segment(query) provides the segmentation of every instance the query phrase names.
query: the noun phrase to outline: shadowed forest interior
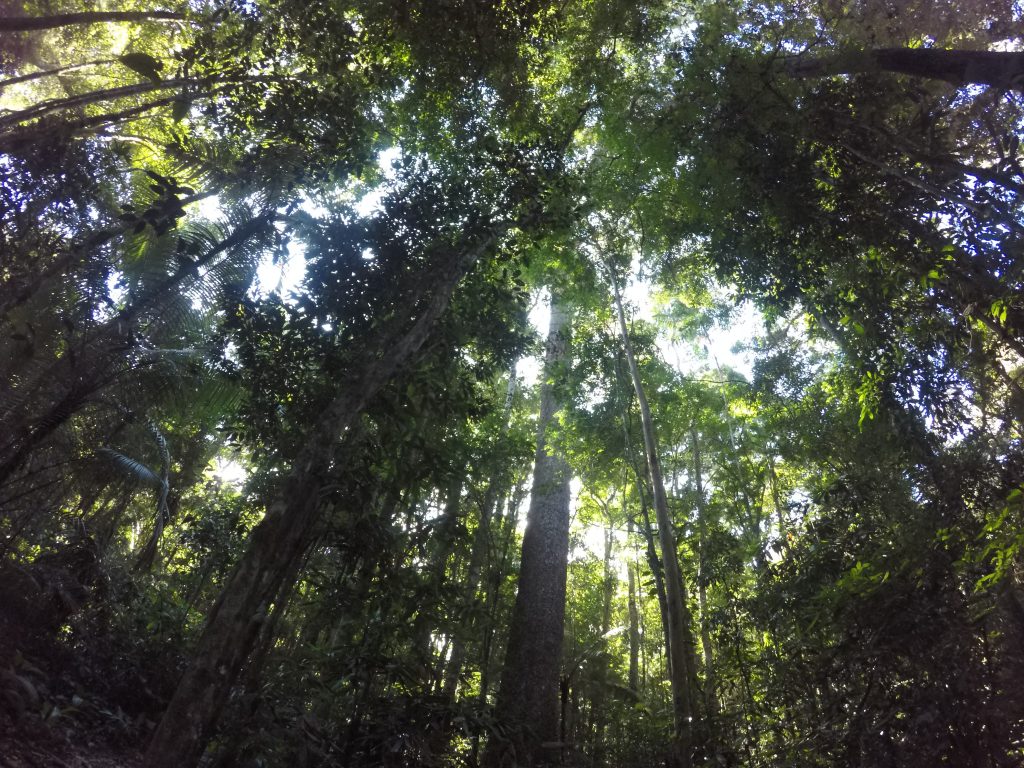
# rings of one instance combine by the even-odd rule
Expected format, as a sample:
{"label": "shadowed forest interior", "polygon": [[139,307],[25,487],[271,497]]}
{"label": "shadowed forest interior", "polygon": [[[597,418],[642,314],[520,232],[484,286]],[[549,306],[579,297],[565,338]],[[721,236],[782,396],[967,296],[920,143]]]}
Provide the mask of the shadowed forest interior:
{"label": "shadowed forest interior", "polygon": [[0,766],[7,768],[542,768],[1010,768],[1024,764],[1024,12],[1020,0],[468,0],[4,0],[0,8]]}

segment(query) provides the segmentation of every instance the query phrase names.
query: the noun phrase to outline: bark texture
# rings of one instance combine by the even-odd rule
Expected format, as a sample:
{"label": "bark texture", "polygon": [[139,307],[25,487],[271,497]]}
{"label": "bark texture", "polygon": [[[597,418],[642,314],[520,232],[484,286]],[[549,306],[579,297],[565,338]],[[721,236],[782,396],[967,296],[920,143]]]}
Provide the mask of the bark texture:
{"label": "bark texture", "polygon": [[360,365],[354,366],[347,383],[329,405],[295,462],[279,496],[269,505],[267,513],[250,538],[248,546],[212,610],[196,650],[194,660],[184,674],[150,744],[143,763],[146,768],[189,768],[198,762],[242,666],[251,653],[261,629],[281,594],[288,594],[322,512],[320,493],[338,456],[339,438],[350,428],[367,403],[420,348],[447,307],[455,287],[475,261],[494,243],[500,232],[493,230],[462,252],[447,255],[419,291],[411,323],[387,325],[368,343]]}
{"label": "bark texture", "polygon": [[569,311],[559,296],[553,293],[545,363],[532,491],[524,537],[518,587],[496,708],[497,717],[516,729],[509,741],[490,740],[482,763],[487,766],[536,766],[555,763],[559,757],[559,678],[565,614],[571,473],[567,461],[550,440],[551,425],[559,404],[552,380],[568,359],[570,326]]}

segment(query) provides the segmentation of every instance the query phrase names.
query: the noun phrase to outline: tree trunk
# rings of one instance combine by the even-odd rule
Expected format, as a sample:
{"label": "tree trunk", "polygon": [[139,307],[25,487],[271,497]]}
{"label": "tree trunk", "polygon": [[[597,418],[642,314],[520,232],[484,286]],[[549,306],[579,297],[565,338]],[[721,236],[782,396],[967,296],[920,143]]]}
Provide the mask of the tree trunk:
{"label": "tree trunk", "polygon": [[[486,592],[485,601],[486,606],[479,659],[480,685],[478,700],[481,707],[486,707],[491,689],[491,682],[494,675],[493,667],[495,630],[502,603],[501,585],[505,578],[506,569],[512,549],[514,534],[518,524],[520,506],[526,495],[525,478],[517,481],[514,489],[509,496],[505,515],[500,514],[506,499],[500,499],[496,506],[495,531],[501,534],[498,563],[489,565],[485,579]],[[473,737],[470,755],[472,765],[479,765],[480,743],[480,735],[478,731]]]}
{"label": "tree trunk", "polygon": [[666,590],[671,682],[675,728],[671,761],[679,768],[688,768],[692,763],[696,717],[694,686],[696,667],[695,649],[685,588],[678,560],[673,522],[669,511],[652,417],[630,341],[619,289],[613,280],[614,303],[618,317],[623,347],[640,409],[642,428],[649,472],[653,490],[656,518],[658,523]]}
{"label": "tree trunk", "polygon": [[100,59],[35,72],[13,77],[0,82],[0,92],[15,84],[33,81],[39,79],[93,66],[101,66],[109,64],[117,63],[117,59]]}
{"label": "tree trunk", "polygon": [[[606,637],[611,629],[612,607],[616,581],[612,566],[612,558],[614,542],[614,532],[610,509],[606,509],[606,528],[604,532],[603,585],[603,595],[601,636]],[[594,725],[593,768],[600,768],[605,762],[605,749],[607,718],[605,708],[605,692],[603,686],[598,686],[592,700],[592,718]]]}
{"label": "tree trunk", "polygon": [[784,72],[797,77],[822,77],[840,74],[875,73],[884,72],[904,74],[929,79],[941,80],[959,86],[967,84],[984,85],[1006,90],[1024,91],[1024,53],[936,49],[932,48],[884,48],[864,51],[845,51],[823,56],[794,56],[781,59]]}
{"label": "tree trunk", "polygon": [[[640,637],[639,632],[638,609],[633,562],[627,561],[628,614],[629,665],[628,670],[628,687],[635,693],[639,692],[638,677],[638,666]],[[630,524],[628,533],[632,534],[632,525]]]}
{"label": "tree trunk", "polygon": [[46,16],[0,17],[0,33],[6,32],[37,31],[57,28],[66,26],[116,22],[141,22],[151,20],[186,20],[185,14],[169,11],[155,10],[153,11],[126,11],[86,12],[50,15]]}
{"label": "tree trunk", "polygon": [[197,763],[243,664],[247,659],[275,598],[288,586],[286,582],[309,545],[321,512],[320,493],[338,456],[337,443],[369,401],[422,346],[447,307],[455,287],[475,261],[492,246],[504,228],[492,228],[462,252],[451,253],[433,269],[423,272],[434,277],[417,291],[422,300],[414,303],[419,315],[407,328],[390,322],[367,344],[366,353],[344,381],[348,383],[328,406],[295,461],[278,497],[270,504],[264,518],[252,533],[248,546],[214,606],[196,649],[194,660],[184,674],[153,737],[143,763],[146,768],[189,768]]}
{"label": "tree trunk", "polygon": [[[478,592],[482,570],[491,545],[492,520],[500,498],[504,495],[508,480],[505,472],[496,472],[489,482],[480,511],[479,523],[474,536],[469,558],[465,588],[465,606],[471,608],[478,603]],[[445,676],[442,692],[447,701],[454,702],[458,685],[466,655],[467,640],[476,631],[475,612],[468,609],[465,614],[470,617],[462,626],[457,628],[452,643],[452,653]],[[508,435],[511,410],[517,385],[516,368],[514,363],[509,372],[500,441],[504,441]]]}
{"label": "tree trunk", "polygon": [[706,711],[710,720],[716,722],[719,712],[719,703],[716,691],[716,681],[707,600],[707,564],[706,559],[707,537],[707,511],[702,478],[702,461],[698,431],[694,428],[691,432],[692,440],[695,490],[697,503],[699,539],[698,566],[698,602],[700,613],[700,625],[701,641],[704,660],[704,694]]}
{"label": "tree trunk", "polygon": [[12,127],[28,120],[35,119],[60,110],[79,108],[116,99],[139,95],[155,91],[188,87],[205,88],[217,81],[211,77],[199,80],[187,78],[177,78],[151,82],[144,82],[104,89],[62,98],[49,100],[28,108],[12,112],[0,119],[0,128]]}
{"label": "tree trunk", "polygon": [[497,718],[516,729],[508,742],[491,739],[484,755],[483,765],[499,767],[510,757],[517,765],[532,766],[555,763],[559,753],[544,745],[559,742],[559,678],[565,612],[571,472],[568,464],[558,447],[549,445],[549,433],[559,402],[552,379],[561,375],[561,369],[569,359],[570,316],[562,298],[552,290],[551,315],[541,393],[540,414],[532,491],[523,543],[517,596],[513,611],[505,660],[496,707]]}
{"label": "tree trunk", "polygon": [[645,484],[638,462],[634,459],[626,413],[624,409],[622,419],[626,457],[634,472],[641,513],[640,526],[645,543],[645,554],[655,587],[664,636],[664,641],[669,670],[671,669],[671,639],[669,628],[668,613],[663,571],[655,542],[655,538],[649,515],[645,491]]}

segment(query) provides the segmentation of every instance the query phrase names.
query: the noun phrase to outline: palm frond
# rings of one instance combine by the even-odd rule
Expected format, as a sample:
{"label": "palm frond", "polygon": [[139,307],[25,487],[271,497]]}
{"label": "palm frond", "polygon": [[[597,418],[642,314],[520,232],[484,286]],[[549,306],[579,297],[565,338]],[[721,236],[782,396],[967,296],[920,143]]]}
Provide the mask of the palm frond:
{"label": "palm frond", "polygon": [[141,462],[115,450],[107,447],[101,447],[95,452],[101,456],[107,458],[127,476],[135,479],[139,482],[159,490],[165,483],[157,473]]}

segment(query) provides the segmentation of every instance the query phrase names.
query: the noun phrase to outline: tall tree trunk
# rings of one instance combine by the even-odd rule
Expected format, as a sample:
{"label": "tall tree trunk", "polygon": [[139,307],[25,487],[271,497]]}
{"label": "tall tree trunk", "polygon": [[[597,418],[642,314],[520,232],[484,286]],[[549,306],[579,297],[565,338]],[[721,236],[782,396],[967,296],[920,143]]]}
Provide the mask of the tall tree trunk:
{"label": "tall tree trunk", "polygon": [[[485,603],[486,607],[479,660],[480,678],[479,702],[482,707],[486,706],[491,690],[491,682],[494,676],[494,646],[495,630],[502,603],[501,586],[505,579],[506,567],[510,559],[515,531],[518,525],[519,509],[523,500],[526,496],[525,478],[517,481],[514,489],[509,496],[507,508],[503,517],[501,511],[506,499],[499,499],[496,509],[497,515],[494,528],[501,535],[498,562],[489,566],[485,582],[486,590]],[[480,735],[478,731],[473,737],[470,755],[472,765],[479,764],[480,744]]]}
{"label": "tall tree trunk", "polygon": [[667,603],[668,633],[671,637],[669,652],[675,728],[671,761],[679,768],[688,768],[692,765],[696,716],[694,684],[696,679],[696,665],[695,648],[685,587],[679,565],[673,521],[669,512],[653,420],[631,344],[619,289],[613,278],[614,301],[620,328],[622,342],[639,406],[648,467],[654,496],[654,504],[662,553]]}
{"label": "tall tree trunk", "polygon": [[35,72],[13,77],[0,81],[0,91],[19,83],[29,82],[51,76],[62,74],[66,72],[93,66],[100,66],[117,63],[117,59],[100,59]]}
{"label": "tall tree trunk", "polygon": [[161,10],[152,11],[116,11],[71,13],[42,16],[0,17],[0,33],[6,32],[37,31],[57,28],[66,26],[116,22],[141,22],[151,20],[186,20],[185,14]]}
{"label": "tall tree trunk", "polygon": [[[628,687],[635,693],[639,692],[638,677],[638,668],[640,637],[639,632],[638,609],[634,568],[633,563],[627,560],[628,618],[629,665],[628,670]],[[629,535],[632,535],[632,524],[628,523]]]}
{"label": "tall tree trunk", "polygon": [[367,403],[424,344],[447,306],[456,286],[472,265],[495,242],[503,228],[494,227],[463,251],[449,253],[437,267],[424,273],[434,276],[413,294],[419,299],[411,304],[418,316],[410,325],[388,324],[368,342],[361,364],[354,366],[343,388],[326,409],[294,463],[278,497],[269,505],[266,515],[253,532],[246,549],[213,608],[196,649],[194,660],[182,677],[151,742],[143,763],[146,768],[189,768],[197,763],[240,670],[250,652],[274,602],[308,546],[321,512],[320,493],[336,460],[338,440],[352,425]]}
{"label": "tall tree trunk", "polygon": [[668,612],[663,570],[655,542],[655,538],[649,515],[643,474],[633,454],[627,414],[624,409],[622,419],[626,457],[633,470],[640,506],[640,527],[645,543],[645,554],[655,587],[664,636],[664,641],[669,670],[671,670],[671,638],[669,630]]}
{"label": "tall tree trunk", "polygon": [[559,679],[565,611],[571,473],[568,463],[558,448],[549,444],[552,422],[560,404],[552,381],[569,359],[570,316],[563,299],[553,289],[551,301],[551,314],[541,392],[540,414],[532,491],[523,543],[517,596],[513,611],[505,660],[496,707],[496,716],[516,729],[509,742],[492,739],[484,754],[484,764],[498,768],[510,755],[517,765],[534,766],[557,762],[558,753],[545,744],[559,743]]}
{"label": "tall tree trunk", "polygon": [[707,597],[707,508],[702,477],[702,459],[698,431],[694,428],[691,432],[694,472],[694,478],[698,517],[698,602],[700,613],[700,625],[701,641],[704,660],[704,694],[706,711],[711,722],[716,721],[719,713],[719,703],[716,691],[716,681]]}
{"label": "tall tree trunk", "polygon": [[[492,520],[500,498],[505,494],[508,481],[507,472],[501,471],[494,474],[489,483],[480,510],[480,517],[471,548],[465,587],[465,603],[468,609],[477,604],[481,573],[490,548],[492,535]],[[477,628],[472,618],[476,614],[470,610],[465,613],[471,617],[465,624],[457,629],[452,642],[451,658],[446,671],[442,692],[448,702],[454,702],[459,679],[465,663],[467,640]],[[504,441],[508,435],[511,410],[517,385],[516,368],[514,363],[510,369],[503,412],[504,416],[499,441]]]}
{"label": "tall tree trunk", "polygon": [[56,111],[83,107],[116,99],[139,95],[155,91],[191,87],[201,90],[218,81],[214,78],[193,79],[189,78],[174,78],[152,82],[144,82],[98,90],[86,93],[45,101],[25,109],[12,112],[0,118],[0,128],[12,127],[31,119],[35,119]]}
{"label": "tall tree trunk", "polygon": [[770,449],[767,461],[768,476],[773,507],[776,515],[776,519],[781,545],[784,551],[788,551],[789,547],[788,536],[788,527],[779,489],[779,483],[773,456]]}
{"label": "tall tree trunk", "polygon": [[[604,532],[603,585],[603,597],[601,631],[601,636],[606,637],[611,629],[612,607],[616,581],[612,566],[612,558],[614,542],[614,532],[610,508],[606,508],[606,527]],[[600,768],[605,762],[605,747],[607,720],[605,708],[605,694],[603,686],[598,686],[592,700],[592,719],[594,723],[594,735],[593,762],[594,768]]]}
{"label": "tall tree trunk", "polygon": [[646,499],[641,496],[641,531],[645,540],[647,561],[651,572],[659,605],[659,614],[662,624],[669,675],[671,675],[672,654],[671,650],[672,640],[665,583],[664,569],[657,553],[656,538],[650,518]]}
{"label": "tall tree trunk", "polygon": [[963,50],[950,50],[931,48],[884,48],[862,51],[843,51],[829,55],[815,56],[804,55],[787,57],[782,60],[783,71],[798,77],[820,77],[842,74],[889,72],[945,81],[958,86],[968,84],[985,85],[1002,89],[1024,91],[1024,53]]}

